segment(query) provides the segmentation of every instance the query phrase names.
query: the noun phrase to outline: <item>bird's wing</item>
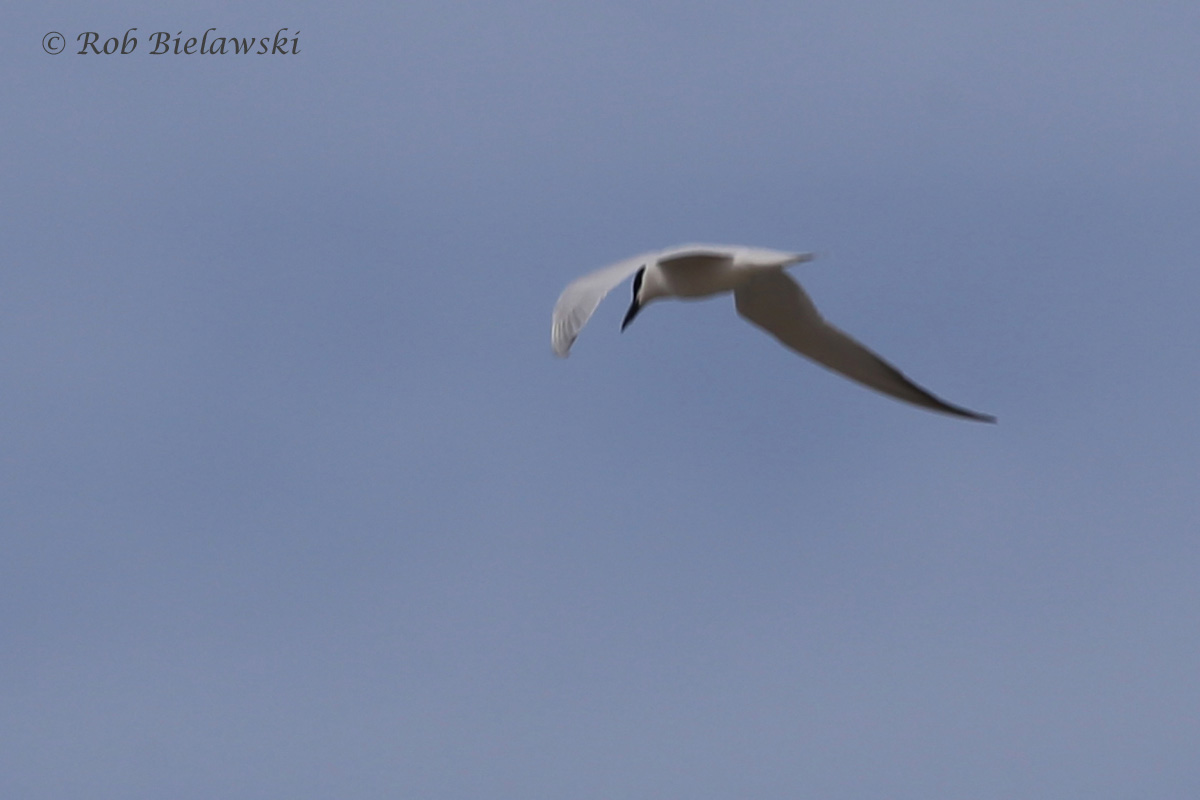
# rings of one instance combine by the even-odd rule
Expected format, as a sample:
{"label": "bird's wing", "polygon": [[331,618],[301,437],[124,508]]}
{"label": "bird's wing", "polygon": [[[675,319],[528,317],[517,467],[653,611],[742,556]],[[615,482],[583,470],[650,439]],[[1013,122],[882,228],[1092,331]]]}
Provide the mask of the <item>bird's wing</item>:
{"label": "bird's wing", "polygon": [[555,306],[552,318],[552,346],[556,355],[566,358],[574,341],[603,298],[616,286],[654,258],[654,253],[649,253],[621,261],[578,278],[564,289]]}
{"label": "bird's wing", "polygon": [[994,422],[995,418],[947,403],[914,383],[889,363],[843,332],[825,321],[805,291],[789,276],[781,271],[772,271],[756,277],[734,291],[736,307],[740,315],[771,334],[786,346],[830,369],[877,391],[928,409],[981,421]]}

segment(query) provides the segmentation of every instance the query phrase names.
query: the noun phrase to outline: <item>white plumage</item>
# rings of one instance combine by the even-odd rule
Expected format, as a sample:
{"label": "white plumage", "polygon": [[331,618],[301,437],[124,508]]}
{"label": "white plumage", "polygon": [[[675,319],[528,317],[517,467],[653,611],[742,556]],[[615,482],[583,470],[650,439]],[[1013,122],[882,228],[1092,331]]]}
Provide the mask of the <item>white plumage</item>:
{"label": "white plumage", "polygon": [[606,294],[629,276],[634,275],[633,299],[622,326],[623,330],[646,303],[663,298],[698,298],[728,292],[733,292],[739,315],[776,337],[781,343],[827,368],[884,394],[928,409],[981,421],[994,422],[996,418],[947,403],[908,379],[903,373],[848,335],[824,320],[803,288],[784,271],[786,267],[815,258],[811,253],[790,253],[758,248],[698,244],[679,246],[627,259],[583,276],[567,286],[554,308],[552,326],[552,348],[557,355],[565,358],[578,335]]}

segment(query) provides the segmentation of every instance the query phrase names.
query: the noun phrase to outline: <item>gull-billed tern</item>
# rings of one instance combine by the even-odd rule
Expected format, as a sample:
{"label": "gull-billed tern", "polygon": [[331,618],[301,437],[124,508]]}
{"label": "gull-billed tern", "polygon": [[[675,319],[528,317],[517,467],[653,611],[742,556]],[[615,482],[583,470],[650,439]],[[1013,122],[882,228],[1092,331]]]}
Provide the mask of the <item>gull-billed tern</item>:
{"label": "gull-billed tern", "polygon": [[749,247],[691,244],[639,255],[588,274],[569,284],[559,297],[553,313],[552,346],[557,356],[564,357],[606,293],[633,274],[633,299],[621,326],[622,331],[650,301],[665,298],[696,299],[732,291],[739,315],[776,337],[781,343],[827,368],[882,393],[928,409],[980,421],[994,422],[996,418],[947,403],[908,379],[904,374],[860,343],[824,320],[803,288],[784,271],[785,267],[814,259],[813,253],[792,253]]}

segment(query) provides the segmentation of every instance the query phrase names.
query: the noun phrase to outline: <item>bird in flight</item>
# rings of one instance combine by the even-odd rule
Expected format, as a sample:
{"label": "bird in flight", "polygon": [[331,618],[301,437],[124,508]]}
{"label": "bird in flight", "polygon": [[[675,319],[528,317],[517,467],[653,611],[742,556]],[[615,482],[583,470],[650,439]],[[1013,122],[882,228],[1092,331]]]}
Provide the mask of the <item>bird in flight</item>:
{"label": "bird in flight", "polygon": [[624,330],[650,301],[668,298],[697,299],[732,291],[738,314],[775,337],[785,346],[835,372],[891,397],[931,410],[978,421],[995,422],[994,417],[948,403],[913,382],[892,365],[823,318],[803,288],[784,269],[814,259],[813,253],[791,253],[752,247],[693,244],[638,255],[580,277],[564,288],[553,311],[551,344],[556,355],[564,357],[604,296],[632,274],[633,298],[620,328]]}

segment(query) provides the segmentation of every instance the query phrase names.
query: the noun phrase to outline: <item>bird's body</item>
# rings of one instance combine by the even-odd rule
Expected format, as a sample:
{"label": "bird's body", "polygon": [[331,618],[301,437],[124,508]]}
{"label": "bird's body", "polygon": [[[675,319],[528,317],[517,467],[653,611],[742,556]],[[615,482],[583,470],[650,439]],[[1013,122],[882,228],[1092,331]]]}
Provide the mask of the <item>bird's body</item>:
{"label": "bird's body", "polygon": [[698,299],[735,290],[756,275],[778,270],[785,266],[814,258],[812,254],[794,254],[762,249],[739,248],[727,254],[710,252],[712,247],[700,246],[687,246],[664,251],[643,274],[639,304],[643,305],[654,299],[673,297],[684,299]]}
{"label": "bird's body", "polygon": [[995,418],[946,403],[911,381],[893,366],[823,319],[803,289],[783,271],[786,267],[813,259],[813,253],[793,253],[757,248],[710,245],[685,245],[634,257],[590,273],[569,284],[560,297],[553,313],[552,344],[555,354],[566,358],[573,342],[603,297],[623,280],[633,274],[633,299],[622,325],[623,330],[647,303],[664,298],[697,299],[732,291],[739,315],[776,337],[782,344],[849,378],[888,395],[936,411],[988,422]]}

